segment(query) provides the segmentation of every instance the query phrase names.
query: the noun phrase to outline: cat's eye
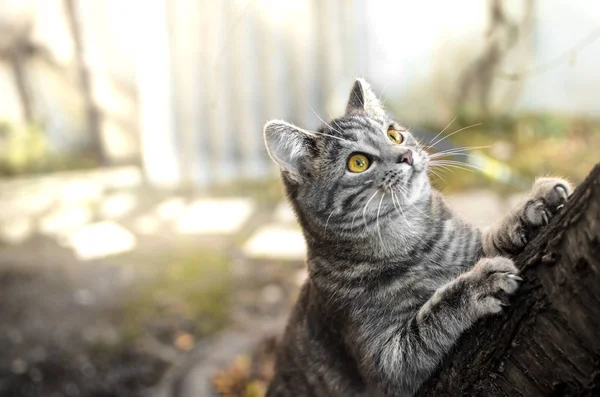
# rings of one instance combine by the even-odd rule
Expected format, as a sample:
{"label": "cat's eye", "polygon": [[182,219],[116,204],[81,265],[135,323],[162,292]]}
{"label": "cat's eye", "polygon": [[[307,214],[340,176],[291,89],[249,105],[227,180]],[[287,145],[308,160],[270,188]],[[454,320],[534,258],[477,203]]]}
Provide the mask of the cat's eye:
{"label": "cat's eye", "polygon": [[402,134],[396,130],[390,128],[387,132],[387,136],[390,141],[396,144],[401,144],[404,140],[404,138]]}
{"label": "cat's eye", "polygon": [[368,157],[363,154],[357,153],[350,156],[348,160],[347,166],[349,171],[355,173],[360,173],[366,171],[369,167],[370,163]]}

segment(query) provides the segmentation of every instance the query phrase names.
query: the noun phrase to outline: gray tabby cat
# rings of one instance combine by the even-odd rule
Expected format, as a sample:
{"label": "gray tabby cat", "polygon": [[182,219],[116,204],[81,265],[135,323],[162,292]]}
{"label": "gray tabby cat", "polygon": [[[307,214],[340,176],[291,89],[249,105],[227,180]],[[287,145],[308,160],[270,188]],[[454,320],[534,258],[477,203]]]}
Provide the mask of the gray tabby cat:
{"label": "gray tabby cat", "polygon": [[489,231],[484,233],[453,214],[438,191],[432,189],[427,174],[429,156],[409,131],[388,117],[367,83],[359,78],[353,87],[345,115],[324,125],[317,131],[304,130],[283,121],[270,121],[264,129],[267,150],[281,169],[285,188],[304,233],[308,248],[307,263],[309,274],[289,321],[277,359],[275,375],[266,396],[411,396],[432,373],[462,333],[482,317],[501,312],[508,296],[515,292],[521,279],[510,257],[519,252],[566,200],[571,191],[570,183],[558,178],[539,178],[528,199]]}

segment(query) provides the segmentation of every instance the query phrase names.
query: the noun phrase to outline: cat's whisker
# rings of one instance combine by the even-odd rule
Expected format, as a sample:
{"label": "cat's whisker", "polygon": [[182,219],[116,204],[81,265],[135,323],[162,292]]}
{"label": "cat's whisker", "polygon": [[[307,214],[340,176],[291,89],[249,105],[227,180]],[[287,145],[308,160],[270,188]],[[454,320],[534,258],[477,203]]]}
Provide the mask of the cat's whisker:
{"label": "cat's whisker", "polygon": [[[399,208],[400,206],[399,202],[399,198],[396,195],[394,190],[390,187],[391,196],[392,198],[392,202],[396,211],[400,217],[401,216],[404,217],[402,213]],[[408,239],[405,237],[403,237],[404,244],[405,243],[406,243]],[[411,230],[408,230],[408,234],[411,234],[409,235],[414,236],[414,234],[412,234]],[[396,201],[398,201],[398,205],[396,205]]]}
{"label": "cat's whisker", "polygon": [[449,161],[454,156],[462,156],[472,158],[483,158],[479,155],[470,154],[464,153],[453,153],[449,154],[445,154],[438,156],[431,157],[429,158],[430,160],[441,159],[446,159],[446,157]]}
{"label": "cat's whisker", "polygon": [[379,217],[383,200],[385,197],[385,190],[380,200],[380,201],[377,212],[376,221],[378,231],[378,235],[381,243],[381,247],[382,251],[385,251],[385,246],[383,242],[383,239],[381,234],[381,230],[379,222]]}
{"label": "cat's whisker", "polygon": [[470,171],[471,172],[477,171],[481,172],[485,171],[481,168],[468,163],[458,162],[445,161],[443,162],[436,163],[434,164],[430,164],[431,167],[442,167],[442,168],[446,167],[453,168]]}
{"label": "cat's whisker", "polygon": [[450,137],[458,133],[467,129],[482,125],[482,123],[477,123],[462,128],[444,137],[439,139],[432,143],[429,147],[430,148],[441,142]]}
{"label": "cat's whisker", "polygon": [[[457,116],[455,116],[447,125],[447,126],[442,129],[437,135],[428,142],[429,143],[431,144],[432,140],[433,141],[446,131],[452,124],[457,118]],[[434,145],[429,146],[430,147]]]}
{"label": "cat's whisker", "polygon": [[449,152],[460,151],[464,151],[480,149],[485,149],[494,147],[494,145],[484,145],[480,146],[465,146],[457,147],[441,151],[434,153],[435,154],[445,153]]}
{"label": "cat's whisker", "polygon": [[311,106],[311,110],[315,115],[315,116],[327,126],[333,130],[343,135],[343,132],[339,130],[336,129],[322,119],[312,107]]}
{"label": "cat's whisker", "polygon": [[395,198],[395,194],[394,190],[390,188],[392,201],[393,205],[397,212],[399,216],[400,214],[400,212],[396,204]]}
{"label": "cat's whisker", "polygon": [[[397,213],[404,218],[407,223],[408,227],[408,223],[405,217],[400,208],[399,198],[397,196],[394,190],[390,187],[391,194],[393,203]],[[414,236],[414,235],[410,229],[407,229],[410,236]],[[404,236],[403,239],[404,243],[406,243],[408,239]],[[398,203],[398,205],[396,205],[396,200]]]}
{"label": "cat's whisker", "polygon": [[451,172],[452,172],[451,168],[460,169],[458,170],[463,170],[471,172],[479,171],[481,170],[475,170],[470,168],[457,165],[447,164],[449,165],[438,165],[438,167],[440,167],[450,171]]}
{"label": "cat's whisker", "polygon": [[332,210],[332,211],[328,217],[326,221],[326,222],[324,230],[324,233],[326,236],[327,232],[328,224],[331,217],[335,211],[336,210]]}
{"label": "cat's whisker", "polygon": [[[399,206],[400,212],[406,223],[407,227],[409,227],[409,223],[402,209],[402,207],[399,202]],[[402,192],[401,191],[397,191],[403,196],[404,200],[406,200],[406,198]],[[411,229],[409,228],[408,230],[411,235],[413,234]]]}
{"label": "cat's whisker", "polygon": [[[430,158],[430,160],[441,161],[460,161],[459,159],[453,158],[449,156],[464,156],[465,158],[474,159],[482,159],[484,158],[480,155],[473,154],[459,153],[455,153],[457,154],[453,154],[447,155],[447,154],[440,156],[432,158]],[[466,162],[465,162],[465,164],[471,164]],[[435,160],[438,159],[440,160]]]}
{"label": "cat's whisker", "polygon": [[[432,219],[431,217],[423,212],[414,205],[415,204],[409,203],[410,206],[415,210],[425,217],[425,218]],[[399,189],[403,189],[406,194],[407,195],[408,195],[408,191],[403,187],[399,185],[397,186]]]}
{"label": "cat's whisker", "polygon": [[442,164],[449,165],[457,165],[465,167],[469,167],[475,169],[477,169],[483,171],[481,168],[470,163],[456,160],[452,160],[445,159],[441,160],[437,160],[430,162],[430,165]]}
{"label": "cat's whisker", "polygon": [[486,146],[483,146],[469,147],[452,149],[444,151],[438,152],[432,154],[428,154],[427,157],[430,159],[454,155],[471,155],[467,152],[479,149],[488,148],[493,147],[490,145]]}
{"label": "cat's whisker", "polygon": [[424,213],[420,210],[413,204],[408,202],[408,200],[409,192],[407,188],[401,185],[397,185],[398,190],[402,195],[405,201],[414,209],[425,217],[431,219],[428,215]]}
{"label": "cat's whisker", "polygon": [[385,106],[389,97],[386,97],[384,101],[381,105],[382,107],[386,107]]}
{"label": "cat's whisker", "polygon": [[426,170],[432,173],[438,177],[439,178],[446,183],[446,181],[441,175],[441,174],[436,171],[432,168],[429,168]]}
{"label": "cat's whisker", "polygon": [[307,132],[317,135],[321,135],[336,139],[345,142],[352,142],[348,140],[343,138],[328,134],[323,132],[307,130]]}
{"label": "cat's whisker", "polygon": [[440,159],[438,160],[434,160],[430,162],[430,164],[434,164],[451,163],[458,163],[468,165],[473,165],[469,163],[455,159]]}
{"label": "cat's whisker", "polygon": [[366,227],[366,211],[370,202],[379,192],[379,190],[376,190],[366,203],[362,213],[363,218],[363,222]]}
{"label": "cat's whisker", "polygon": [[454,175],[455,175],[455,173],[452,169],[445,165],[435,164],[431,165],[430,164],[430,169],[437,168],[441,171],[447,171]]}
{"label": "cat's whisker", "polygon": [[327,112],[328,115],[332,121],[332,123],[338,127],[340,129],[338,130],[343,130],[339,125],[337,122],[334,117],[333,118],[329,112]]}
{"label": "cat's whisker", "polygon": [[383,95],[383,94],[387,88],[388,86],[388,84],[386,84],[382,90],[379,95],[378,99],[381,103],[381,99]]}

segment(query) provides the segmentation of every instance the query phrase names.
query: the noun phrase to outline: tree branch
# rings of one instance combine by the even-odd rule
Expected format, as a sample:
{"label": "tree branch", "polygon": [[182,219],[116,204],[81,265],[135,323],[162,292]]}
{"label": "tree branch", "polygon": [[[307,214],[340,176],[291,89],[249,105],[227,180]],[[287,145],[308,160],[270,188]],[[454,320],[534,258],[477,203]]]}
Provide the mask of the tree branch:
{"label": "tree branch", "polygon": [[531,242],[515,261],[525,280],[505,314],[484,320],[463,336],[453,351],[445,360],[438,372],[421,389],[417,396],[595,396],[600,395],[600,164],[598,164],[541,234]]}

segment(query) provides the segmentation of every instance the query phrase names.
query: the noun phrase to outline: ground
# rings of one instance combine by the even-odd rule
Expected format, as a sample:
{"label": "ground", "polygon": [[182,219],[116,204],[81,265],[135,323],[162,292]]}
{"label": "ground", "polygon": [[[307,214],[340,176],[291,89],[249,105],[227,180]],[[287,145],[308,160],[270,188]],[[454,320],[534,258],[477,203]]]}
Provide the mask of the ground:
{"label": "ground", "polygon": [[[2,206],[0,270],[0,348],[4,353],[0,365],[0,395],[13,396],[170,396],[175,390],[178,397],[208,395],[218,389],[225,395],[252,395],[265,387],[259,381],[243,386],[244,392],[234,392],[239,385],[231,379],[261,378],[269,369],[250,368],[248,354],[256,353],[257,346],[271,346],[284,324],[287,313],[306,274],[303,267],[304,245],[292,212],[281,196],[278,183],[256,189],[223,189],[208,196],[190,192],[163,192],[144,189],[136,167],[56,174],[51,177],[15,180],[1,184]],[[481,226],[502,213],[508,202],[487,190],[449,197],[459,210]]]}

